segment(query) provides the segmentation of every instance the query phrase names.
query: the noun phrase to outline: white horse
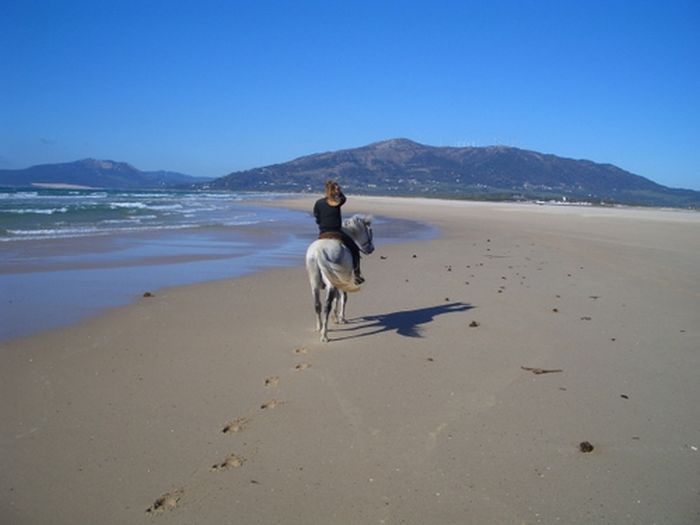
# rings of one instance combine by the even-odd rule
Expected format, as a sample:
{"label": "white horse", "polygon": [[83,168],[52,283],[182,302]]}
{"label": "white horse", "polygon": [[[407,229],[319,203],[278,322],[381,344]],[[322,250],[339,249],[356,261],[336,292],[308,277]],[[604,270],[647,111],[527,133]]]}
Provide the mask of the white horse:
{"label": "white horse", "polygon": [[[335,315],[338,323],[345,323],[345,308],[347,300],[347,292],[359,291],[360,286],[355,283],[355,276],[352,255],[349,249],[338,239],[317,239],[309,246],[306,253],[306,265],[313,297],[316,315],[316,330],[321,332],[321,342],[327,342],[328,318],[333,306],[333,301],[336,300]],[[343,222],[343,229],[356,243],[362,252],[369,255],[374,251],[373,236],[371,225],[372,217],[368,216],[355,215]],[[326,292],[325,303],[321,304],[320,291],[325,288]]]}

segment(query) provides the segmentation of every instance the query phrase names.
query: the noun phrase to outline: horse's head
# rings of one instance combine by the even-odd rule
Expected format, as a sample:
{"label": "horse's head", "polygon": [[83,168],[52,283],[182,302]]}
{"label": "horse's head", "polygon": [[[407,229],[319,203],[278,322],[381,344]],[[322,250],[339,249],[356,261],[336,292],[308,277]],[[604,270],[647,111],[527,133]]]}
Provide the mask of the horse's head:
{"label": "horse's head", "polygon": [[368,255],[374,251],[372,226],[371,228],[372,217],[368,215],[355,215],[350,218],[345,220],[343,223],[344,228],[357,244],[362,252]]}

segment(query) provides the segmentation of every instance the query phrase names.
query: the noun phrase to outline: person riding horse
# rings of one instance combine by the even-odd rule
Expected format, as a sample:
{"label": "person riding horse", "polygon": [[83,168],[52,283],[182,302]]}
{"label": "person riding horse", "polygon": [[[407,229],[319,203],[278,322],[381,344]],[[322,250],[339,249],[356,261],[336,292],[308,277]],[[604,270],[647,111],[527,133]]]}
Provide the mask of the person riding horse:
{"label": "person riding horse", "polygon": [[338,183],[332,180],[328,180],[325,184],[325,197],[320,199],[315,203],[313,211],[319,230],[319,239],[335,238],[341,241],[350,251],[352,255],[355,275],[355,283],[359,285],[365,281],[360,272],[360,249],[354,241],[347,233],[342,230],[342,218],[340,209],[347,200]]}

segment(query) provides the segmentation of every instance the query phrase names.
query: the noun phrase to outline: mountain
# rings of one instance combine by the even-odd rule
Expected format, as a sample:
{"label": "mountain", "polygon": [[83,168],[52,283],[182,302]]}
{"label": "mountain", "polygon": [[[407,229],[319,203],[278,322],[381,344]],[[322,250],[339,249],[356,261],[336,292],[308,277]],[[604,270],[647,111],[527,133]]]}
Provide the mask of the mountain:
{"label": "mountain", "polygon": [[306,156],[284,163],[232,173],[206,184],[209,188],[242,191],[321,192],[326,178],[335,178],[350,192],[362,194],[491,199],[561,199],[657,206],[700,207],[700,191],[668,188],[609,164],[600,164],[585,160],[576,160],[510,147],[435,147],[421,144],[405,139],[392,139],[357,148]]}
{"label": "mountain", "polygon": [[38,165],[24,169],[12,170],[0,170],[0,186],[10,187],[53,186],[74,186],[107,189],[149,189],[170,188],[198,184],[210,180],[168,171],[141,171],[127,163],[107,160],[86,159],[73,162]]}

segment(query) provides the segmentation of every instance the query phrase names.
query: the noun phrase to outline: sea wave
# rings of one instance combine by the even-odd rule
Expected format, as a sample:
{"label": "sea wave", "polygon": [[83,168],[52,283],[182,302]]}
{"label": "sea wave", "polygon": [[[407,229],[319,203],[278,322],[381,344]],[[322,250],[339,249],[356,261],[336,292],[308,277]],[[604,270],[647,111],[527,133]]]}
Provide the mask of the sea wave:
{"label": "sea wave", "polygon": [[0,228],[0,242],[36,240],[63,239],[96,236],[103,236],[119,234],[142,233],[157,231],[190,229],[194,230],[219,227],[239,227],[250,226],[263,223],[271,223],[276,221],[271,219],[263,220],[247,219],[205,223],[185,222],[174,224],[160,224],[146,223],[140,219],[126,219],[124,220],[107,220],[91,226],[35,229],[6,229]]}
{"label": "sea wave", "polygon": [[9,192],[11,193],[2,192],[0,195],[0,199],[24,199],[35,198],[38,196],[38,192]]}
{"label": "sea wave", "polygon": [[113,209],[122,208],[144,209],[148,207],[147,205],[141,202],[113,202],[109,204],[109,207]]}
{"label": "sea wave", "polygon": [[4,213],[15,214],[34,214],[51,215],[57,213],[66,213],[69,211],[67,207],[61,207],[63,208],[40,209],[24,208],[26,209],[8,209],[4,210],[0,209],[0,214]]}
{"label": "sea wave", "polygon": [[124,219],[109,219],[100,221],[99,224],[105,225],[116,224],[128,224],[126,223],[135,224],[139,224],[143,223],[143,218],[126,218]]}
{"label": "sea wave", "polygon": [[123,227],[101,228],[94,226],[79,228],[49,229],[25,230],[16,230],[10,229],[4,231],[12,237],[0,238],[0,242],[30,240],[40,240],[100,236],[119,234],[154,231],[171,230],[193,229],[216,226],[209,224],[205,225],[192,223],[179,223],[181,224],[161,225],[158,226],[152,225],[146,228],[142,227]]}
{"label": "sea wave", "polygon": [[166,211],[177,210],[183,209],[183,206],[180,204],[172,204],[152,205],[148,204],[144,207],[146,208],[154,210]]}

